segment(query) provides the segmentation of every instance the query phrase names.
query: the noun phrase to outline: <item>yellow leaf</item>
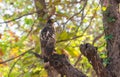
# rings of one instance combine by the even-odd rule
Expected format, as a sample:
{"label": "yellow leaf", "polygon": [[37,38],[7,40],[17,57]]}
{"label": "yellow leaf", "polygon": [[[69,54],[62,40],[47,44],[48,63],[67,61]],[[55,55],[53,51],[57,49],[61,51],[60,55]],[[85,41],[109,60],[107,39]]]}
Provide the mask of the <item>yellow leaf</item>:
{"label": "yellow leaf", "polygon": [[98,7],[97,6],[96,11],[100,10],[100,7]]}
{"label": "yellow leaf", "polygon": [[10,56],[12,57],[17,56],[18,50],[19,52],[19,47],[14,47],[16,48],[12,48],[10,52]]}
{"label": "yellow leaf", "polygon": [[73,52],[76,57],[80,56],[79,55],[79,52],[75,50]]}
{"label": "yellow leaf", "polygon": [[83,19],[84,24],[85,23],[89,21],[87,19]]}
{"label": "yellow leaf", "polygon": [[22,52],[23,52],[27,51],[24,49],[19,50]]}
{"label": "yellow leaf", "polygon": [[104,11],[106,11],[107,7],[103,6],[102,9]]}
{"label": "yellow leaf", "polygon": [[88,11],[90,12],[87,12],[88,15],[92,14],[92,12]]}

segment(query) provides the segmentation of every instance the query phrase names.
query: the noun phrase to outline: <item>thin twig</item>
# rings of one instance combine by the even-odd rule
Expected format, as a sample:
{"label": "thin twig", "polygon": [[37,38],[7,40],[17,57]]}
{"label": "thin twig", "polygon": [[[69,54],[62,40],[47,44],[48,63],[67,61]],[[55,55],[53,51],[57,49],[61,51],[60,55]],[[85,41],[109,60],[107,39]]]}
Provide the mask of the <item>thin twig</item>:
{"label": "thin twig", "polygon": [[[79,14],[83,11],[84,11],[84,10],[87,4],[87,0],[86,1],[84,4],[83,8],[77,13],[76,13],[72,16],[64,23],[63,22],[63,27],[66,27],[65,26],[73,17],[78,15]],[[57,43],[62,42],[63,42],[76,39],[83,36],[84,35],[81,35],[77,36],[72,37],[74,38],[62,40],[57,41]],[[86,15],[84,17],[83,14],[84,12],[82,14],[81,20],[82,19],[81,23],[79,24],[82,24],[82,22]],[[77,29],[75,32],[76,35],[77,30],[78,32],[79,25]],[[81,1],[82,1],[83,0],[81,0]],[[87,13],[86,12],[86,14],[87,14]],[[65,28],[63,28],[63,29],[64,29]]]}
{"label": "thin twig", "polygon": [[83,55],[80,54],[77,60],[74,65],[75,67],[81,59],[81,56]]}
{"label": "thin twig", "polygon": [[26,37],[28,37],[32,31],[35,23],[35,21],[34,21],[29,32],[28,33]]}
{"label": "thin twig", "polygon": [[[94,17],[95,17],[96,11],[95,11],[92,17],[91,17],[89,25],[84,29],[86,30],[84,30],[82,35],[84,35],[84,34],[91,24]],[[81,56],[83,55],[80,55],[74,65],[75,67],[81,59]],[[96,38],[93,42],[93,45],[94,43],[96,40]],[[103,35],[102,33],[100,37]],[[98,9],[99,4],[97,7]],[[98,39],[99,39],[99,38],[98,37]]]}
{"label": "thin twig", "polygon": [[83,36],[83,34],[81,35],[72,37],[71,39],[60,40],[55,43],[66,42],[67,41],[76,39]]}
{"label": "thin twig", "polygon": [[86,6],[87,4],[87,0],[86,1],[82,9],[77,13],[76,13],[69,18],[64,24],[64,26],[75,16],[76,16],[82,12]]}
{"label": "thin twig", "polygon": [[[81,13],[84,9],[87,4],[87,0],[86,1],[82,9],[77,13],[76,13],[67,20],[64,24],[64,27],[66,23],[67,24],[69,20],[70,20],[75,16]],[[62,40],[56,41],[58,42],[56,43],[63,42],[76,39],[83,36],[83,33],[82,35],[76,36],[72,37],[74,38]],[[82,12],[82,20],[84,19],[86,15],[84,17]],[[81,22],[80,24],[82,24],[82,21]],[[76,34],[77,29],[75,32]]]}
{"label": "thin twig", "polygon": [[10,77],[10,75],[13,69],[16,64],[21,58],[20,56],[14,63],[10,69],[8,75],[8,77]]}
{"label": "thin twig", "polygon": [[[85,18],[90,10],[90,8],[93,6],[90,6],[90,7],[87,11],[85,15],[84,14],[84,10],[83,10],[81,18],[80,26],[77,26],[77,28],[75,32],[75,33],[78,32],[78,31],[80,27],[83,23],[84,18]],[[94,2],[93,0],[92,4]],[[87,4],[86,3],[86,5],[87,5]]]}
{"label": "thin twig", "polygon": [[104,31],[103,33],[94,38],[93,43],[92,41],[92,45],[94,45],[96,41],[100,39],[104,34]]}
{"label": "thin twig", "polygon": [[35,48],[32,48],[23,53],[17,56],[4,61],[0,62],[0,64],[3,64],[10,61],[15,59],[24,55],[30,51],[34,49]]}
{"label": "thin twig", "polygon": [[38,11],[36,11],[34,12],[25,14],[21,16],[17,17],[13,19],[2,22],[0,22],[0,24],[7,23],[14,21],[21,18],[25,16],[31,15],[35,13],[38,13]]}
{"label": "thin twig", "polygon": [[43,59],[41,55],[35,52],[31,51],[28,53],[33,54],[38,58]]}
{"label": "thin twig", "polygon": [[[83,32],[84,34],[86,31],[90,26],[94,17],[95,17],[96,13],[96,11],[95,11],[92,17],[91,17],[89,25],[87,26]],[[96,9],[100,6],[98,5]]]}
{"label": "thin twig", "polygon": [[[89,24],[85,29],[83,32],[83,35],[85,33],[87,29],[91,26],[92,21],[96,14],[96,10],[90,20]],[[98,5],[96,9],[100,6]]]}

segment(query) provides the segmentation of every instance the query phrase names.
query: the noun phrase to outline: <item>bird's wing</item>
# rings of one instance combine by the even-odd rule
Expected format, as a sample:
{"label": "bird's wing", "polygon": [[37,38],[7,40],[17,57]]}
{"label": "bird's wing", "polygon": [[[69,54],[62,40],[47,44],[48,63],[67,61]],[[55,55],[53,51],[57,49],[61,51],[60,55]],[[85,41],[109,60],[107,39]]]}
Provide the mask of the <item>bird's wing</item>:
{"label": "bird's wing", "polygon": [[[40,38],[41,44],[46,44],[49,42],[53,41],[54,39],[55,41],[55,32],[54,28],[50,27],[44,27],[42,31],[41,30]],[[43,45],[45,46],[47,45]],[[51,40],[52,41],[50,41],[50,40]]]}

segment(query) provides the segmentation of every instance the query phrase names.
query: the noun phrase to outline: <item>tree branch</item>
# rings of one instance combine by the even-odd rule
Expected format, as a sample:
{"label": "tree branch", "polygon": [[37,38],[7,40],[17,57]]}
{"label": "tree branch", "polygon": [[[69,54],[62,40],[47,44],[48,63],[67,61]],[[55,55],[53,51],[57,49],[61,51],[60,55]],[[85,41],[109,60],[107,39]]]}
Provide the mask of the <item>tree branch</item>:
{"label": "tree branch", "polygon": [[103,33],[94,38],[93,43],[92,41],[92,45],[94,45],[96,41],[100,39],[104,34],[104,31]]}
{"label": "tree branch", "polygon": [[35,48],[32,48],[23,53],[17,56],[4,61],[0,62],[0,64],[3,64],[10,61],[22,56],[34,49]]}
{"label": "tree branch", "polygon": [[106,69],[105,68],[102,63],[100,58],[97,53],[97,48],[93,46],[92,45],[87,43],[88,44],[84,44],[80,45],[80,49],[82,54],[87,57],[88,60],[93,67],[96,72],[96,73],[98,76],[99,77],[111,77],[110,72]]}
{"label": "tree branch", "polygon": [[10,77],[10,75],[13,69],[16,64],[21,58],[20,56],[14,63],[10,69],[8,75],[8,77]]}
{"label": "tree branch", "polygon": [[75,67],[81,59],[81,56],[83,55],[80,54],[77,60],[74,65]]}
{"label": "tree branch", "polygon": [[[47,69],[49,77],[57,77],[58,74],[57,73],[61,74],[61,76],[65,76],[64,75],[67,77],[88,77],[80,71],[78,69],[74,68],[75,67],[71,65],[68,59],[69,58],[64,55],[60,55],[55,53],[54,54],[50,56],[48,60],[49,61],[49,65],[48,63],[47,67],[44,68]],[[40,54],[33,52],[32,52],[36,57],[42,59]]]}
{"label": "tree branch", "polygon": [[34,12],[25,14],[21,16],[17,17],[13,19],[2,22],[0,22],[0,24],[7,23],[14,21],[21,18],[25,16],[31,15],[35,13],[38,13],[38,11],[36,11]]}
{"label": "tree branch", "polygon": [[45,12],[46,9],[45,0],[34,0],[35,5],[36,9],[39,13],[37,14],[38,16],[39,19],[40,17],[43,18],[46,13]]}
{"label": "tree branch", "polygon": [[87,4],[87,0],[85,0],[84,6],[82,8],[78,13],[76,13],[69,18],[64,24],[64,27],[66,23],[67,24],[73,17],[78,15],[79,14],[83,11]]}
{"label": "tree branch", "polygon": [[50,64],[50,66],[54,67],[55,70],[63,76],[65,75],[67,77],[88,77],[80,71],[75,68],[69,63],[68,58],[64,55],[54,54],[52,55],[51,55],[49,60]]}
{"label": "tree branch", "polygon": [[55,43],[65,42],[71,40],[73,40],[79,38],[83,36],[83,33],[82,35],[72,37],[72,38],[63,40],[59,40]]}

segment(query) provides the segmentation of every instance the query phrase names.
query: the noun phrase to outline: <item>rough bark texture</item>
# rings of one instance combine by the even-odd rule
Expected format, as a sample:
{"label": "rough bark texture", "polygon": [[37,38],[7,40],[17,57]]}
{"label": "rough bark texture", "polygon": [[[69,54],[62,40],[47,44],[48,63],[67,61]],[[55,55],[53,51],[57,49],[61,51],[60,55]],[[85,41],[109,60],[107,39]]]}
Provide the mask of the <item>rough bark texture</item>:
{"label": "rough bark texture", "polygon": [[46,7],[45,2],[45,0],[34,0],[36,9],[38,13],[38,18],[41,18],[39,17],[43,18],[45,14]]}
{"label": "rough bark texture", "polygon": [[80,45],[80,49],[82,54],[88,58],[88,60],[93,67],[96,72],[97,76],[100,77],[111,77],[109,71],[106,69],[105,68],[103,65],[101,60],[97,53],[97,48],[89,44],[82,44],[84,45]]}
{"label": "rough bark texture", "polygon": [[[103,31],[105,31],[105,35],[106,37],[111,36],[113,37],[111,38],[106,39],[107,43],[108,57],[110,59],[110,63],[107,65],[107,69],[111,72],[112,77],[120,77],[120,17],[119,4],[120,0],[108,0],[110,1],[106,4],[108,4],[107,9],[104,13],[103,11],[103,21],[105,30]],[[103,0],[103,4],[104,2],[104,0]]]}
{"label": "rough bark texture", "polygon": [[87,77],[87,76],[83,74],[83,73],[72,66],[69,62],[66,56],[64,55],[53,54],[52,56],[51,54],[49,61],[51,66],[55,68],[53,69],[56,69],[57,72],[61,74],[61,76],[65,76],[64,75],[67,77]]}

